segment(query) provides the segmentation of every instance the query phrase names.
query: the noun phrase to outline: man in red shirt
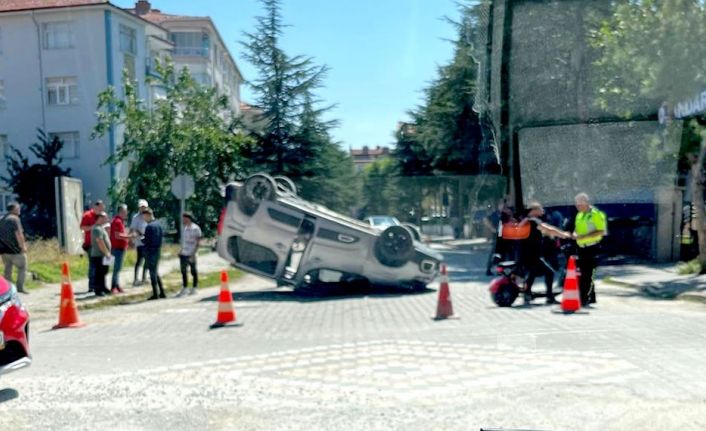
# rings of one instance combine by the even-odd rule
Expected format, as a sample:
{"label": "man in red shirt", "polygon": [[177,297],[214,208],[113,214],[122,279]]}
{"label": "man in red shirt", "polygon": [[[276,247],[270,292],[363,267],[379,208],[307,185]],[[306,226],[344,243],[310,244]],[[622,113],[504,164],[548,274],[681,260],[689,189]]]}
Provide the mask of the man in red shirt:
{"label": "man in red shirt", "polygon": [[114,262],[111,286],[111,292],[115,294],[124,292],[119,283],[119,274],[122,268],[124,258],[131,236],[126,233],[124,222],[128,215],[127,205],[123,204],[118,207],[118,213],[113,219],[110,226],[110,231],[111,253],[114,257]]}
{"label": "man in red shirt", "polygon": [[[103,201],[99,200],[93,204],[93,207],[85,212],[81,220],[80,227],[84,234],[83,250],[88,254],[91,246],[91,230],[95,224],[98,214],[104,211],[104,206]],[[94,289],[95,268],[90,262],[90,256],[89,258],[89,284],[88,291],[93,293]]]}

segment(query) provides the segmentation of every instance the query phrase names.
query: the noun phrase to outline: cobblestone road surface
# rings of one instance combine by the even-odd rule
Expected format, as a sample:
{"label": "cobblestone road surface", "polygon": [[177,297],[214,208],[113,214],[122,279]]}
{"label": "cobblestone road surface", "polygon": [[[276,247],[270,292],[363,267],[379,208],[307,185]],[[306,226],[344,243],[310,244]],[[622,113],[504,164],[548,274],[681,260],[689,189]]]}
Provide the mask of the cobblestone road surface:
{"label": "cobblestone road surface", "polygon": [[248,276],[232,288],[240,326],[208,330],[215,318],[217,289],[205,289],[196,296],[86,312],[81,315],[86,328],[51,331],[54,320],[41,317],[32,321],[33,366],[0,379],[0,429],[115,430],[311,430],[315,429],[378,430],[470,430],[484,427],[559,430],[621,430],[706,429],[706,308],[700,304],[645,299],[632,290],[601,285],[598,306],[585,314],[563,315],[537,301],[536,307],[495,308],[487,295],[483,264],[485,256],[480,252],[447,252],[454,309],[459,318],[438,322],[431,320],[436,304],[436,290],[413,294],[380,292],[343,296],[301,296],[275,287],[269,282]]}

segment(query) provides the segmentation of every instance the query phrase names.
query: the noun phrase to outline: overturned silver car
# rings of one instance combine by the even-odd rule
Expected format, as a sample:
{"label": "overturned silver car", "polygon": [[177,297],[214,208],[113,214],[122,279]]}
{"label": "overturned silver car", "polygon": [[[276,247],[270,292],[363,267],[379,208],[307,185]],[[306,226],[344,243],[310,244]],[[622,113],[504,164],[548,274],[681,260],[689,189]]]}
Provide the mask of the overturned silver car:
{"label": "overturned silver car", "polygon": [[411,232],[403,226],[390,226],[382,232],[361,221],[350,218],[300,198],[294,183],[286,177],[274,177],[264,174],[255,174],[240,182],[231,183],[226,188],[226,205],[221,216],[217,246],[219,255],[237,268],[276,280],[279,285],[290,285],[296,288],[306,288],[325,283],[365,282],[377,285],[397,286],[412,289],[422,289],[436,277],[442,258],[439,253],[414,240]]}

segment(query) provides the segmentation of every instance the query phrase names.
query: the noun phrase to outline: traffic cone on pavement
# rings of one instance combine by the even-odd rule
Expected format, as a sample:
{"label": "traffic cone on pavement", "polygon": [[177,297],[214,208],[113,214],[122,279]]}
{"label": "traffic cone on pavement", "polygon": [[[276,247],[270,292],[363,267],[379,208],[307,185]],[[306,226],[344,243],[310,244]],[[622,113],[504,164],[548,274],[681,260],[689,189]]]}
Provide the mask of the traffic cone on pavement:
{"label": "traffic cone on pavement", "polygon": [[438,297],[437,310],[436,316],[433,320],[442,320],[453,316],[453,309],[450,295],[450,291],[448,281],[447,268],[445,264],[441,264],[441,277],[440,288]]}
{"label": "traffic cone on pavement", "polygon": [[61,268],[62,278],[60,302],[59,317],[59,323],[53,327],[53,329],[82,327],[86,325],[80,321],[72,287],[70,279],[68,263],[64,262]]}
{"label": "traffic cone on pavement", "polygon": [[562,312],[574,312],[579,310],[581,306],[578,287],[578,280],[576,266],[576,260],[574,256],[570,256],[568,263],[567,268],[563,291],[561,305]]}
{"label": "traffic cone on pavement", "polygon": [[236,315],[233,304],[232,297],[228,284],[228,274],[226,271],[222,271],[221,276],[221,288],[218,299],[218,310],[216,322],[211,325],[211,328],[216,328],[225,326],[229,323],[236,321]]}

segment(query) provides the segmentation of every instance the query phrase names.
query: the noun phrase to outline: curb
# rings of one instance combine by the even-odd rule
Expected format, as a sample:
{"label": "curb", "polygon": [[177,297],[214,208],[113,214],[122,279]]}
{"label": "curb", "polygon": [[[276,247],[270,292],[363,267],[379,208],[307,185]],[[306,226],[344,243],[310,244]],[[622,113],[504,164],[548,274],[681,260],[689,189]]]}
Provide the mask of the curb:
{"label": "curb", "polygon": [[610,278],[612,277],[607,277],[600,280],[602,283],[618,286],[634,289],[652,298],[666,300],[681,300],[706,304],[706,294],[702,294],[693,292],[687,292],[675,295],[671,295],[665,292],[661,292],[657,289],[650,286],[645,286],[620,279]]}
{"label": "curb", "polygon": [[706,295],[702,294],[688,293],[682,293],[675,298],[678,299],[691,302],[706,304]]}

